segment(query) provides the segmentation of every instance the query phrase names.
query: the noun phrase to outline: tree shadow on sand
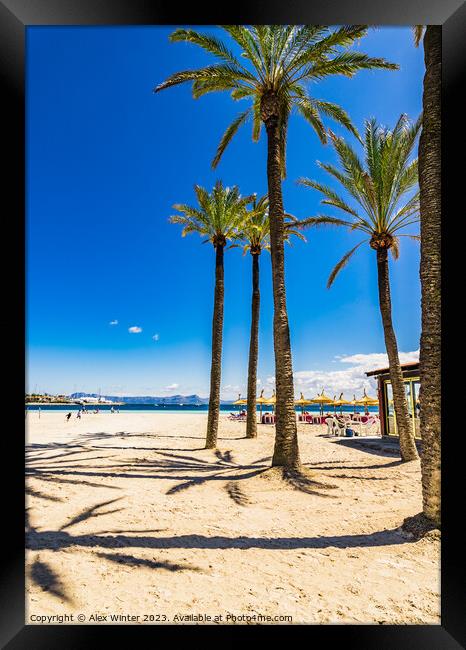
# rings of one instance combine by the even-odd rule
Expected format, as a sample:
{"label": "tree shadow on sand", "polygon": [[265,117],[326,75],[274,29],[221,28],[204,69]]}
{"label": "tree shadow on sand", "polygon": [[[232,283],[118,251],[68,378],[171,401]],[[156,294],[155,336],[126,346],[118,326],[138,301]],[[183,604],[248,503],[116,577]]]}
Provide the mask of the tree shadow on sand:
{"label": "tree shadow on sand", "polygon": [[242,506],[246,506],[250,503],[250,499],[241,487],[241,486],[233,481],[229,481],[224,487],[229,497],[238,505]]}
{"label": "tree shadow on sand", "polygon": [[256,549],[273,550],[324,549],[331,547],[342,548],[358,548],[387,546],[412,543],[398,528],[371,533],[355,535],[301,537],[278,537],[274,538],[241,536],[237,537],[194,535],[187,535],[156,537],[150,536],[117,535],[113,536],[103,535],[72,535],[64,531],[40,531],[30,530],[27,536],[27,548],[36,551],[47,550],[58,550],[73,547],[112,549],[132,548],[159,549]]}
{"label": "tree shadow on sand", "polygon": [[[371,454],[384,457],[391,457],[395,456],[400,457],[400,450],[398,440],[388,436],[384,436],[377,438],[368,438],[359,436],[354,438],[350,437],[339,438],[332,441],[332,444],[336,444],[340,446],[356,449]],[[421,454],[421,444],[419,440],[416,440],[416,447]]]}
{"label": "tree shadow on sand", "polygon": [[310,494],[326,497],[332,496],[325,492],[337,487],[318,481],[312,472],[304,467],[299,470],[266,466],[263,462],[255,461],[247,466],[236,463],[231,450],[222,451],[215,450],[215,455],[218,459],[216,463],[210,463],[204,460],[204,471],[210,471],[209,475],[186,477],[186,480],[182,481],[168,489],[166,495],[172,495],[195,486],[203,485],[211,481],[227,481],[223,486],[229,497],[239,505],[245,506],[250,503],[250,499],[244,490],[244,485],[240,488],[238,482],[257,477],[263,477],[277,481],[277,489],[286,486]]}
{"label": "tree shadow on sand", "polygon": [[[114,513],[121,509],[98,512],[98,510],[120,499],[116,499],[97,504],[86,509],[55,531],[40,531],[31,524],[30,517],[30,508],[26,508],[26,549],[30,551],[39,551],[40,549],[57,552],[63,549],[73,547],[76,551],[76,547],[99,547],[107,549],[124,547],[118,540],[125,537],[122,533],[129,533],[132,539],[138,539],[137,533],[149,533],[162,532],[164,529],[150,529],[126,531],[104,531],[90,535],[74,536],[64,530],[70,528],[78,523],[103,515]],[[68,593],[62,579],[49,565],[37,556],[28,569],[28,575],[32,583],[56,598],[67,603],[73,603],[73,599]],[[141,567],[157,570],[166,570],[171,572],[182,571],[202,571],[202,569],[193,565],[176,563],[164,560],[156,561],[155,559],[139,558],[133,555],[120,553],[96,552],[96,556],[104,560],[134,568]],[[111,539],[116,540],[114,545],[99,544],[99,539]],[[93,542],[85,544],[74,543],[73,540],[81,539],[93,540]],[[44,534],[49,542],[45,544],[39,542]],[[148,548],[145,544],[140,548]]]}
{"label": "tree shadow on sand", "polygon": [[200,568],[189,564],[180,564],[167,561],[156,561],[143,558],[138,558],[132,555],[117,553],[113,554],[109,553],[97,552],[96,556],[119,564],[123,564],[127,566],[141,566],[153,569],[161,569],[173,572],[186,570],[198,572],[202,571]]}
{"label": "tree shadow on sand", "polygon": [[64,530],[65,528],[69,528],[76,524],[89,519],[93,517],[97,517],[110,514],[113,514],[124,509],[120,508],[98,512],[97,511],[104,507],[122,499],[122,497],[116,499],[110,500],[90,507],[86,509],[78,515],[74,517],[71,521],[63,525],[59,530]]}
{"label": "tree shadow on sand", "polygon": [[[393,461],[386,463],[381,463],[369,465],[341,464],[342,463],[350,462],[352,461],[337,460],[333,461],[308,462],[304,464],[306,467],[313,468],[320,470],[341,470],[345,469],[352,470],[358,470],[383,469],[396,467],[404,465],[404,461],[400,460]],[[336,466],[332,466],[333,463]]]}
{"label": "tree shadow on sand", "polygon": [[56,502],[63,502],[63,499],[62,499],[58,497],[46,494],[39,490],[36,490],[28,486],[26,486],[25,490],[25,494],[28,496],[32,496],[40,499],[45,500]]}
{"label": "tree shadow on sand", "polygon": [[[236,462],[232,450],[214,450],[215,459],[208,460],[188,454],[154,448],[150,457],[126,459],[122,462],[100,465],[95,463],[103,456],[90,456],[81,450],[67,451],[50,456],[30,457],[27,462],[27,474],[42,481],[76,482],[98,487],[118,487],[96,483],[84,479],[93,477],[127,479],[166,479],[177,482],[165,491],[167,495],[173,495],[193,487],[200,486],[216,480],[233,502],[241,506],[247,506],[251,501],[245,490],[244,483],[242,488],[233,487],[237,482],[261,476],[277,480],[277,489],[288,487],[313,495],[329,497],[328,491],[335,487],[317,480],[307,468],[303,467],[301,471],[270,467],[266,462],[268,457],[255,460],[247,465]],[[113,459],[114,454],[102,458]],[[78,459],[77,454],[82,454]]]}
{"label": "tree shadow on sand", "polygon": [[[77,449],[69,450],[69,445],[65,444],[53,444],[44,445],[30,445],[26,446],[25,465],[26,480],[32,478],[40,481],[67,484],[85,485],[91,487],[114,489],[121,489],[117,486],[92,482],[81,479],[80,480],[61,477],[58,476],[60,467],[82,467],[73,463],[81,463],[85,460],[94,460],[102,458],[109,458],[109,456],[89,457],[88,454],[93,450],[79,445],[72,445],[73,448],[77,446]],[[47,497],[38,490],[28,486],[26,491],[29,495],[45,499]],[[51,455],[43,455],[49,451],[58,452]],[[84,458],[75,458],[76,455],[84,456]],[[67,474],[66,470],[60,474]],[[49,500],[56,500],[52,496]]]}
{"label": "tree shadow on sand", "polygon": [[67,594],[64,586],[59,577],[48,564],[36,558],[29,570],[29,577],[34,584],[57,598],[68,603],[72,603],[72,598]]}

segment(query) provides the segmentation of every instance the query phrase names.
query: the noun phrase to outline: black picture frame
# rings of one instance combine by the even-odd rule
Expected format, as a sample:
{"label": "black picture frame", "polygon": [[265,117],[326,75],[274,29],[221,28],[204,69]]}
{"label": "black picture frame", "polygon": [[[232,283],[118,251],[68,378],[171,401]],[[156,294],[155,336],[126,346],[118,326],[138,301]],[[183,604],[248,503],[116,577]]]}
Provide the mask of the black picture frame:
{"label": "black picture frame", "polygon": [[[3,492],[6,527],[3,534],[3,567],[0,588],[1,646],[10,649],[96,648],[106,641],[109,634],[117,633],[120,642],[138,643],[144,633],[155,644],[166,631],[172,637],[208,630],[201,626],[158,626],[156,630],[151,626],[41,626],[25,624],[24,536],[23,522],[24,502],[24,441],[19,432],[23,430],[23,415],[25,312],[25,158],[25,30],[31,25],[107,25],[269,23],[358,24],[396,25],[442,24],[442,257],[443,333],[448,332],[449,347],[443,344],[442,379],[443,387],[442,430],[451,432],[443,439],[442,518],[441,624],[437,626],[415,625],[398,626],[357,625],[274,626],[273,635],[289,641],[298,627],[312,643],[321,634],[326,643],[342,644],[347,648],[374,648],[378,650],[412,648],[443,650],[466,647],[463,545],[460,540],[462,489],[460,464],[455,469],[455,459],[461,458],[461,436],[454,422],[455,401],[448,388],[455,385],[451,375],[458,362],[451,342],[464,330],[453,303],[448,304],[449,282],[455,275],[454,260],[461,260],[460,238],[455,238],[455,199],[461,190],[460,172],[454,160],[461,160],[464,137],[461,127],[464,100],[459,100],[464,91],[466,7],[462,0],[395,0],[368,0],[315,2],[274,0],[260,6],[238,2],[216,9],[194,3],[187,7],[133,0],[0,0],[0,70],[4,90],[2,94],[5,171],[2,186],[3,228],[4,302],[8,307],[8,321],[4,319],[4,346],[14,354],[8,375],[8,410],[14,414],[14,426],[4,431],[3,442],[4,461],[11,471]],[[257,626],[228,628],[228,638],[240,636],[255,641],[260,631]],[[214,633],[225,632],[224,626],[207,628]],[[14,336],[10,335],[9,319],[16,323]],[[6,341],[16,337],[16,347]]]}

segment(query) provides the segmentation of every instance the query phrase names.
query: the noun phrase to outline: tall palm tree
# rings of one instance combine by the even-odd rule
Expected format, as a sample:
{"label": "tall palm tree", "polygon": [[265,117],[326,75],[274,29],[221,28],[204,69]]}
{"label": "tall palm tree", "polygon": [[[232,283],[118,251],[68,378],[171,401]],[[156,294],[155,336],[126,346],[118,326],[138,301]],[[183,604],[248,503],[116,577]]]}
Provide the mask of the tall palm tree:
{"label": "tall palm tree", "polygon": [[341,169],[329,164],[318,163],[321,167],[340,183],[354,201],[355,208],[329,186],[306,178],[298,179],[300,184],[315,189],[324,195],[323,204],[332,206],[346,213],[350,220],[321,215],[302,220],[301,226],[335,225],[348,227],[353,231],[359,231],[370,237],[360,242],[342,257],[329,276],[327,287],[331,286],[337,275],[361,245],[367,242],[376,252],[378,276],[379,301],[393,392],[394,405],[402,459],[408,461],[418,458],[412,426],[409,415],[395,332],[392,321],[388,257],[388,250],[396,260],[399,254],[399,237],[405,236],[418,239],[417,235],[399,234],[400,230],[419,221],[419,203],[417,159],[409,160],[420,128],[421,118],[413,125],[405,115],[401,115],[393,131],[377,125],[375,118],[365,122],[364,151],[364,164],[357,154],[343,138],[331,134],[331,139],[339,161]]}
{"label": "tall palm tree", "polygon": [[423,114],[422,129],[419,142],[420,228],[421,236],[420,257],[421,303],[421,317],[422,321],[420,351],[420,427],[422,442],[421,464],[423,497],[423,512],[425,516],[439,526],[441,522],[441,493],[440,489],[441,455],[441,247],[441,39],[442,29],[440,25],[415,27],[415,42],[417,46],[423,38],[425,67],[423,95]]}
{"label": "tall palm tree", "polygon": [[300,465],[295,411],[292,361],[285,288],[284,257],[285,228],[281,181],[285,177],[286,163],[285,159],[288,123],[293,108],[309,123],[324,144],[327,139],[321,115],[329,116],[350,130],[355,131],[346,112],[337,104],[316,99],[307,92],[306,84],[337,74],[352,76],[361,69],[385,68],[396,69],[396,65],[348,48],[367,33],[367,26],[345,26],[331,30],[328,26],[304,25],[258,25],[254,26],[226,25],[222,28],[230,35],[241,50],[239,59],[221,39],[188,29],[178,29],[169,37],[173,41],[191,42],[212,54],[217,62],[199,69],[177,72],[155,88],[155,92],[186,82],[192,82],[193,97],[197,98],[209,92],[229,91],[234,100],[249,99],[252,105],[237,116],[224,133],[213,161],[213,167],[217,165],[225,149],[241,125],[252,118],[254,141],[259,140],[262,122],[267,134],[267,168],[274,309],[274,344],[276,376],[276,434],[272,465],[296,468]]}
{"label": "tall palm tree", "polygon": [[212,328],[212,351],[209,407],[206,440],[206,448],[216,448],[217,439],[220,399],[222,345],[223,327],[224,293],[224,249],[228,240],[232,238],[247,216],[246,206],[253,200],[254,196],[241,197],[238,187],[224,187],[221,181],[217,181],[210,195],[202,186],[195,185],[195,190],[199,206],[195,208],[185,204],[176,204],[172,207],[182,214],[170,216],[170,223],[183,224],[182,237],[191,232],[196,232],[205,237],[204,243],[210,242],[214,247],[216,255],[214,304]]}
{"label": "tall palm tree", "polygon": [[[245,255],[249,250],[252,260],[252,290],[251,323],[248,372],[246,438],[253,438],[257,437],[257,418],[256,407],[257,385],[258,345],[260,310],[259,257],[263,250],[270,250],[270,225],[268,196],[264,195],[259,200],[255,199],[242,228],[238,231],[236,238],[243,242],[243,250]],[[302,233],[293,228],[293,221],[287,221],[285,237],[288,242],[291,234],[305,240]],[[240,245],[234,243],[232,247]]]}

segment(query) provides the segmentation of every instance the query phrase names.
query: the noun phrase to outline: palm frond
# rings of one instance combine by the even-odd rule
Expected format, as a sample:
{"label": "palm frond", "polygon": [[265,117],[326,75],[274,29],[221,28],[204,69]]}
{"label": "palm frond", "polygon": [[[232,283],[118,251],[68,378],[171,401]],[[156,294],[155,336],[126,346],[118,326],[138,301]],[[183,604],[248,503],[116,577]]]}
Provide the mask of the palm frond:
{"label": "palm frond", "polygon": [[310,102],[309,99],[300,99],[296,101],[297,110],[313,128],[322,143],[326,145],[327,139],[327,135],[322,121],[319,112],[313,103]]}
{"label": "palm frond", "polygon": [[290,228],[291,224],[285,224],[285,241],[287,241],[291,246],[291,236],[293,236],[297,238],[306,243],[307,243],[307,239],[306,238],[302,233],[295,229],[291,227]]}
{"label": "palm frond", "polygon": [[328,55],[335,53],[337,47],[348,47],[353,44],[355,40],[359,39],[367,33],[367,26],[361,25],[348,26],[344,26],[324,36],[323,35],[324,31],[319,32],[319,36],[323,36],[317,41],[314,39],[312,43],[312,47],[305,48],[301,53],[294,56],[287,70],[289,74],[294,70],[298,70],[307,64],[328,58]]}
{"label": "palm frond", "polygon": [[318,111],[331,118],[343,126],[349,131],[362,143],[361,137],[351,121],[351,120],[345,110],[337,104],[330,102],[321,100],[311,99],[312,103],[314,104]]}
{"label": "palm frond", "polygon": [[353,255],[360,246],[368,240],[363,240],[348,252],[343,257],[336,265],[333,269],[328,279],[327,284],[327,290],[331,287],[336,277],[341,270],[346,266]]}
{"label": "palm frond", "polygon": [[263,74],[261,56],[260,52],[249,28],[241,25],[222,25],[221,27],[234,39],[243,50],[242,55],[246,58],[251,61],[262,82],[263,80]]}
{"label": "palm frond", "polygon": [[325,215],[318,215],[314,217],[309,217],[302,219],[296,219],[296,221],[293,221],[292,226],[296,228],[303,228],[316,227],[328,225],[341,226],[352,227],[353,225],[351,222],[345,221],[341,219]]}
{"label": "palm frond", "polygon": [[394,260],[398,260],[399,256],[399,241],[398,237],[393,237],[391,247],[390,245],[390,250]]}
{"label": "palm frond", "polygon": [[234,80],[237,87],[240,82],[248,82],[252,84],[255,82],[253,75],[241,69],[229,64],[217,64],[194,70],[188,70],[177,72],[167,78],[167,80],[154,88],[154,92],[159,92],[164,89],[190,81],[196,82],[197,81],[212,82],[217,81],[231,84]]}
{"label": "palm frond", "polygon": [[418,47],[423,36],[425,27],[424,25],[417,25],[412,27],[415,46]]}
{"label": "palm frond", "polygon": [[215,37],[202,34],[193,30],[180,28],[176,30],[169,36],[169,40],[173,42],[177,42],[181,41],[185,42],[189,42],[199,46],[219,58],[239,68],[243,67],[233,54],[221,40]]}
{"label": "palm frond", "polygon": [[303,70],[295,80],[307,79],[305,80],[318,79],[322,79],[327,76],[340,74],[345,76],[352,77],[358,70],[379,68],[395,70],[399,68],[398,64],[391,63],[382,58],[378,58],[370,57],[364,53],[349,51],[351,52],[343,52],[331,59],[325,59],[312,63]]}
{"label": "palm frond", "polygon": [[407,237],[416,241],[421,241],[421,239],[420,235],[416,235],[408,234],[404,233],[406,234],[401,234],[397,236],[400,237]]}
{"label": "palm frond", "polygon": [[248,86],[242,86],[236,87],[232,90],[231,95],[232,99],[236,101],[242,99],[249,97],[254,97],[256,94],[255,89]]}
{"label": "palm frond", "polygon": [[212,168],[216,168],[226,148],[238,130],[241,125],[245,122],[251,113],[251,108],[249,108],[238,115],[228,127],[223,135],[221,140],[218,146],[216,153],[212,162]]}
{"label": "palm frond", "polygon": [[243,86],[243,84],[234,78],[226,77],[213,77],[206,79],[200,79],[193,81],[192,88],[192,95],[194,99],[198,99],[204,95],[212,92],[233,91],[231,92],[246,90],[252,93],[253,91],[251,88]]}
{"label": "palm frond", "polygon": [[307,178],[302,177],[297,180],[297,184],[312,188],[324,194],[324,198],[321,202],[322,204],[331,205],[340,209],[355,217],[358,217],[358,213],[345,202],[343,198],[336,193],[332,188],[323,184]]}

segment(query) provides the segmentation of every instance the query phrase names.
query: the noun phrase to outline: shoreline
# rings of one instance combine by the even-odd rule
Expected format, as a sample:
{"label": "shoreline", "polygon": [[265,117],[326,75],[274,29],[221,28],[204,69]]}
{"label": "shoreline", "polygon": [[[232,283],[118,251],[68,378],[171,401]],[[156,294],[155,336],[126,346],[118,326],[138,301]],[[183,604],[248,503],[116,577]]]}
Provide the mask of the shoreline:
{"label": "shoreline", "polygon": [[[113,407],[127,414],[136,412],[157,413],[208,413],[208,405],[195,406],[193,405],[164,405],[162,406],[150,404],[125,404],[88,404],[84,405],[89,411],[96,408],[103,412],[108,411]],[[25,404],[25,410],[32,406],[37,408],[29,409],[31,412],[36,411],[40,407],[42,412],[56,412],[63,408],[70,407],[70,410],[77,410],[83,407],[83,405],[74,403],[58,403],[54,404],[32,403]],[[220,415],[232,413],[238,415],[239,411],[237,406],[225,404],[220,406]],[[336,414],[332,411],[324,410],[322,415],[326,417],[335,417],[339,415],[339,410]],[[342,413],[359,413],[359,415],[364,415],[364,410],[358,411],[343,408]],[[315,415],[320,415],[320,410],[309,408],[304,413]],[[262,407],[262,413],[273,413],[274,409],[270,406],[267,408]],[[378,407],[369,407],[369,413],[379,413]],[[301,409],[296,406],[295,411],[298,416],[302,413]],[[259,405],[256,410],[258,415],[261,411]]]}

